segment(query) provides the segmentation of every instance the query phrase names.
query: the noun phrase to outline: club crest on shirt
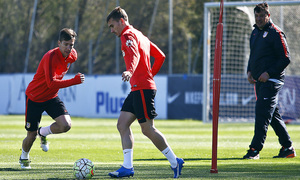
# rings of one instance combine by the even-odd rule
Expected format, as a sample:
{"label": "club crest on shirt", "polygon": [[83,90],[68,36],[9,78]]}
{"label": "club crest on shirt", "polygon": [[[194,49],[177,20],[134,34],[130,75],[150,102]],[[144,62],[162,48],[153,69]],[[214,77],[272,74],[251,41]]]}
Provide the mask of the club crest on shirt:
{"label": "club crest on shirt", "polygon": [[133,46],[133,41],[131,40],[127,40],[126,42],[126,46],[131,47],[129,46]]}
{"label": "club crest on shirt", "polygon": [[31,126],[31,125],[28,121],[26,124],[27,129],[28,128],[32,127]]}
{"label": "club crest on shirt", "polygon": [[263,35],[263,39],[264,38],[268,35],[268,32],[266,30]]}

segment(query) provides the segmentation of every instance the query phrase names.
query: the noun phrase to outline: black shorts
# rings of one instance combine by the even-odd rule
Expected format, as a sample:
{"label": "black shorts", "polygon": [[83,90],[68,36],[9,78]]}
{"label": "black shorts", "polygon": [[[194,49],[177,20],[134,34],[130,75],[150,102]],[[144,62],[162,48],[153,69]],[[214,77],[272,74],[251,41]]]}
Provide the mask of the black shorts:
{"label": "black shorts", "polygon": [[62,102],[58,96],[54,98],[47,101],[43,102],[40,103],[31,101],[26,95],[26,102],[25,121],[25,129],[28,131],[34,131],[38,130],[39,124],[41,120],[42,114],[45,110],[46,111],[48,115],[52,117],[53,120],[61,115],[67,115],[69,114],[65,107],[64,103]]}
{"label": "black shorts", "polygon": [[154,119],[157,115],[156,111],[155,110],[154,99],[156,94],[156,90],[136,90],[138,91],[134,91],[130,92],[130,93],[125,100],[121,110],[122,111],[130,112],[134,114],[138,120],[139,124],[140,123],[146,122],[146,119]]}

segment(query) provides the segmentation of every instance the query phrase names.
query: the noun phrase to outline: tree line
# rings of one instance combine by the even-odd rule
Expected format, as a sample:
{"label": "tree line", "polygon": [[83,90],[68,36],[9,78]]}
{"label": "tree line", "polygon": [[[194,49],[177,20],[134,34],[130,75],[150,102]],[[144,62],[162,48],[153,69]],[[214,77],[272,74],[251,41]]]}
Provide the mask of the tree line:
{"label": "tree line", "polygon": [[[32,41],[30,48],[29,63],[28,62],[27,72],[35,72],[42,57],[47,51],[57,46],[58,34],[62,28],[67,27],[76,30],[78,36],[75,44],[75,48],[78,53],[78,61],[71,68],[71,72],[75,73],[79,71],[85,73],[89,73],[89,61],[90,59],[93,74],[116,74],[116,63],[119,62],[120,66],[120,72],[124,70],[125,66],[122,55],[116,61],[116,39],[114,34],[111,34],[106,22],[106,17],[116,5],[116,1],[106,0],[38,0],[35,19]],[[25,64],[25,57],[28,44],[28,38],[30,30],[30,26],[33,10],[34,0],[0,0],[0,60],[0,73],[18,73],[23,72]],[[197,74],[202,73],[202,47],[200,42],[202,38],[204,2],[212,2],[212,0],[173,0],[173,59],[172,68],[174,74],[182,74],[188,72],[188,47],[190,47],[191,56],[193,67],[192,72]],[[133,26],[141,31],[160,47],[167,56],[166,60],[160,72],[163,74],[168,74],[168,70],[169,8],[169,0],[119,0],[119,5],[126,10],[129,17],[129,21]]]}

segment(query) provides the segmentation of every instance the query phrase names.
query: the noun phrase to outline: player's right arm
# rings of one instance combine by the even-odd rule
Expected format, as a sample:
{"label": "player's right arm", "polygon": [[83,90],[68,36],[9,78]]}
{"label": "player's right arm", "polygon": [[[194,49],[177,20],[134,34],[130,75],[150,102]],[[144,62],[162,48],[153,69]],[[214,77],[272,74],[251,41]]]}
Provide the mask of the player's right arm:
{"label": "player's right arm", "polygon": [[134,73],[139,63],[140,59],[140,55],[137,41],[133,35],[129,33],[128,33],[121,36],[122,50],[124,50],[124,59],[126,66],[126,71],[123,72],[122,77],[123,81],[128,81]]}
{"label": "player's right arm", "polygon": [[77,73],[74,78],[66,80],[62,80],[55,78],[55,66],[54,61],[50,61],[50,56],[44,56],[45,59],[42,60],[44,60],[43,67],[45,73],[45,77],[48,88],[53,89],[51,88],[56,89],[65,88],[70,86],[79,84],[83,83],[84,79],[84,75],[80,73]]}

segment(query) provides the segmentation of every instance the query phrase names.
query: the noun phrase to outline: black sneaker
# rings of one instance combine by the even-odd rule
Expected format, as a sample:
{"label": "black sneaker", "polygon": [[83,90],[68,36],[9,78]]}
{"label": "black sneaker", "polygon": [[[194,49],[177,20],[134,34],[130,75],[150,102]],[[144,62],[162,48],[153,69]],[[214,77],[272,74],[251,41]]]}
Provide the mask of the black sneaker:
{"label": "black sneaker", "polygon": [[243,158],[244,159],[259,159],[259,151],[255,150],[254,148],[250,148],[247,153]]}
{"label": "black sneaker", "polygon": [[292,158],[296,157],[296,153],[294,148],[292,146],[288,148],[282,147],[279,152],[278,156],[274,156],[273,158]]}

